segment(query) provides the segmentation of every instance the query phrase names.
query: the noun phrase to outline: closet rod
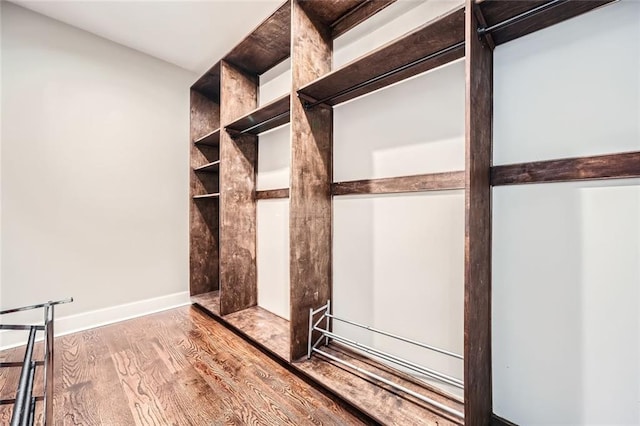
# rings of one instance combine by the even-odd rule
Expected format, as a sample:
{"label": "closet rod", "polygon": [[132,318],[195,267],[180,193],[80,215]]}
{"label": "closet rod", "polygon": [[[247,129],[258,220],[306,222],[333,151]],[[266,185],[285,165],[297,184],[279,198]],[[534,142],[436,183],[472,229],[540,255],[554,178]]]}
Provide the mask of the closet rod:
{"label": "closet rod", "polygon": [[430,398],[426,397],[403,386],[397,384],[376,374],[370,372],[354,365],[354,364],[348,362],[340,359],[324,351],[314,348],[313,351],[337,363],[341,364],[358,372],[390,386],[416,398],[439,409],[464,420],[464,414],[457,410],[453,409]]}
{"label": "closet rod", "polygon": [[529,18],[537,14],[551,9],[564,3],[568,3],[568,0],[553,0],[549,2],[541,5],[517,15],[500,22],[488,27],[478,28],[476,32],[480,35],[484,35],[496,31],[500,30],[521,21]]}
{"label": "closet rod", "polygon": [[263,121],[256,124],[246,129],[239,131],[227,127],[226,130],[234,137],[236,137],[250,132],[255,129],[265,125],[266,124],[279,119],[288,115],[289,115],[290,111],[285,111],[275,116]]}
{"label": "closet rod", "polygon": [[463,360],[463,356],[452,352],[429,345],[410,339],[406,338],[390,333],[368,326],[364,325],[348,320],[336,317],[328,312],[324,315],[335,320],[342,322],[380,334],[393,338],[427,349],[446,355]]}
{"label": "closet rod", "polygon": [[427,61],[438,57],[456,50],[464,46],[466,42],[462,41],[446,48],[440,50],[401,66],[393,69],[382,74],[342,90],[332,95],[312,103],[304,102],[304,109],[309,109],[337,98],[392,76],[406,70],[421,64]]}

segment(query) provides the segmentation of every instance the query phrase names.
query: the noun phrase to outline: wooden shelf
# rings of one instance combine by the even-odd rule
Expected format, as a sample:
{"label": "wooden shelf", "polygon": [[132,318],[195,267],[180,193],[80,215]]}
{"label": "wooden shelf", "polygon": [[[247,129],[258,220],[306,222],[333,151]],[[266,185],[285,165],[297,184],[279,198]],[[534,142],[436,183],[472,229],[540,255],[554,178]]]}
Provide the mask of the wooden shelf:
{"label": "wooden shelf", "polygon": [[465,175],[464,171],[456,171],[409,176],[341,182],[331,183],[332,195],[375,194],[383,194],[417,192],[447,190],[464,189],[465,185]]}
{"label": "wooden shelf", "polygon": [[219,146],[220,134],[220,130],[219,128],[215,130],[195,140],[194,139],[194,144],[198,145],[215,146],[215,147]]}
{"label": "wooden shelf", "polygon": [[[574,17],[616,0],[591,0],[587,1],[573,0],[555,3],[550,0],[485,0],[479,3],[480,14],[484,21],[484,27],[490,27],[504,21],[508,20],[539,7],[543,8],[540,12],[520,21],[518,21],[491,32],[489,39],[492,45],[499,45]],[[545,9],[545,5],[551,6]]]}
{"label": "wooden shelf", "polygon": [[244,133],[256,135],[284,124],[290,122],[290,95],[287,94],[255,110],[236,120],[225,127],[228,132],[232,134],[239,134]]}
{"label": "wooden shelf", "polygon": [[301,3],[303,7],[306,11],[314,16],[321,22],[331,28],[332,34],[332,38],[336,38],[378,12],[396,1],[397,0],[378,0],[374,1],[366,0],[324,0],[322,1],[306,1]]}
{"label": "wooden shelf", "polygon": [[217,103],[220,103],[220,63],[218,62],[191,86],[191,89],[201,93]]}
{"label": "wooden shelf", "polygon": [[[350,370],[319,355],[314,355],[311,359],[292,364],[321,385],[362,410],[381,424],[421,424],[458,425],[463,424],[456,418],[409,395],[403,394],[385,384],[374,380],[360,373]],[[460,399],[425,383],[416,380],[407,375],[365,356],[356,353],[338,344],[333,343],[326,347],[320,347],[322,351],[365,370],[369,371],[428,397],[458,411],[464,411],[463,405]]]}
{"label": "wooden shelf", "polygon": [[218,199],[220,195],[219,193],[212,193],[210,194],[198,195],[191,197],[194,199]]}
{"label": "wooden shelf", "polygon": [[290,325],[289,321],[274,314],[258,306],[254,306],[247,309],[224,316],[223,320],[248,338],[285,361],[289,361],[290,339]]}
{"label": "wooden shelf", "polygon": [[220,295],[218,290],[191,296],[191,301],[196,304],[208,311],[214,315],[219,316],[220,312]]}
{"label": "wooden shelf", "polygon": [[[298,92],[301,97],[311,102],[322,101],[328,105],[336,105],[455,60],[464,56],[464,8],[460,8],[442,16],[350,63],[324,76],[301,88]],[[390,75],[394,71],[448,48],[452,48],[446,53],[429,59]],[[349,90],[373,79],[377,79],[376,81],[353,90]]]}
{"label": "wooden shelf", "polygon": [[291,6],[289,0],[282,5],[269,17],[264,21],[231,51],[225,56],[224,60],[254,75],[262,74],[290,56],[291,32]]}
{"label": "wooden shelf", "polygon": [[193,169],[195,173],[196,172],[210,173],[214,173],[218,172],[219,168],[220,160],[219,160],[212,162],[199,167]]}

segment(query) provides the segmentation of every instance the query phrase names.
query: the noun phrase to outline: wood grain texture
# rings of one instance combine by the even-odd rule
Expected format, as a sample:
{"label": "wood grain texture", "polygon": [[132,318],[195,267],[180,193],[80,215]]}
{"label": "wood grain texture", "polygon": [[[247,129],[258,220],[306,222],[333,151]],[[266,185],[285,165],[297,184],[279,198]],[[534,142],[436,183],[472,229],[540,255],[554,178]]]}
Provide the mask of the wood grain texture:
{"label": "wood grain texture", "polygon": [[464,9],[460,8],[444,15],[350,63],[302,87],[298,91],[302,96],[319,101],[334,96],[331,100],[325,102],[330,105],[335,105],[357,97],[426,71],[464,56],[464,50],[462,46],[448,53],[426,61],[420,64],[376,82],[342,95],[337,94],[359,84],[434,53],[464,41]]}
{"label": "wood grain texture", "polygon": [[361,3],[344,14],[330,24],[332,31],[332,38],[336,38],[345,33],[359,24],[395,2],[397,0],[368,0]]}
{"label": "wood grain texture", "polygon": [[[540,13],[491,33],[491,35],[496,45],[499,45],[574,17],[614,1],[615,0],[569,0]],[[485,0],[479,3],[483,16],[488,26],[493,25],[550,2],[550,0]]]}
{"label": "wood grain texture", "polygon": [[464,171],[458,171],[410,176],[363,180],[332,183],[332,195],[375,194],[417,192],[443,190],[463,189],[465,184],[465,175]]}
{"label": "wood grain texture", "polygon": [[202,146],[208,146],[219,147],[220,128],[218,128],[194,140],[194,144],[199,147]]}
{"label": "wood grain texture", "polygon": [[216,316],[220,316],[220,296],[219,291],[214,291],[205,293],[193,296],[191,296],[191,301],[195,304],[199,306],[212,314]]}
{"label": "wood grain texture", "polygon": [[263,347],[273,354],[285,361],[289,361],[290,333],[290,326],[288,321],[258,306],[255,306],[226,316],[223,320],[233,327],[245,336]]}
{"label": "wood grain texture", "polygon": [[[332,219],[331,196],[332,170],[332,128],[333,110],[324,108],[305,110],[299,97],[291,96],[291,130],[292,134],[290,206],[290,266],[291,360],[305,355],[308,337],[308,313],[310,308],[317,308],[331,298],[331,269]],[[303,9],[298,0],[293,0],[292,5],[292,73],[293,93],[300,87],[330,71],[332,58],[332,42],[329,27],[314,21]]]}
{"label": "wood grain texture", "polygon": [[478,23],[473,5],[474,0],[466,1],[466,126],[465,240],[465,289],[464,312],[464,372],[465,424],[471,426],[490,425],[492,416],[491,323],[491,198],[490,173],[492,157],[493,79],[493,52],[489,46],[483,44],[477,33]]}
{"label": "wood grain texture", "polygon": [[357,25],[396,1],[397,0],[303,0],[301,4],[307,13],[312,16],[323,25],[331,28],[331,35],[334,39],[345,33]]}
{"label": "wood grain texture", "polygon": [[207,97],[214,102],[219,103],[220,95],[220,62],[218,62],[192,85],[191,89],[198,92]]}
{"label": "wood grain texture", "polygon": [[495,186],[534,183],[580,181],[585,180],[615,179],[640,177],[640,151],[614,154],[553,160],[506,165],[492,167],[491,174],[491,183]]}
{"label": "wood grain texture", "polygon": [[256,76],[262,74],[290,56],[291,29],[291,10],[290,1],[287,1],[275,12],[265,20],[255,29],[228,54],[224,58],[223,60]]}
{"label": "wood grain texture", "polygon": [[289,198],[289,191],[288,187],[283,189],[279,189],[267,190],[256,191],[256,200],[271,199],[278,199]]}
{"label": "wood grain texture", "polygon": [[[219,227],[219,206],[204,199],[196,197],[219,192],[219,176],[215,174],[195,173],[194,169],[211,162],[219,159],[219,150],[217,146],[212,146],[208,144],[198,145],[190,142],[190,193],[191,197],[190,206],[190,294],[197,294],[219,289],[219,251],[218,247]],[[220,127],[220,109],[219,105],[200,93],[191,89],[190,141],[198,140],[212,131]],[[216,83],[219,87],[219,74]]]}
{"label": "wood grain texture", "polygon": [[290,95],[286,94],[275,100],[245,115],[226,126],[227,131],[234,134],[245,132],[256,135],[274,128],[289,122],[290,118],[289,109],[290,111]]}
{"label": "wood grain texture", "polygon": [[[221,209],[220,262],[220,313],[224,315],[254,306],[257,302],[256,237],[256,212],[255,193],[257,154],[257,135],[244,135],[233,138],[225,130],[220,137],[220,195]],[[257,107],[257,80],[255,76],[246,73],[223,60],[221,67],[221,119],[223,126]]]}
{"label": "wood grain texture", "polygon": [[[434,407],[428,405],[424,402],[355,371],[349,369],[319,355],[315,355],[310,359],[297,362],[293,365],[321,384],[360,408],[381,424],[402,426],[409,425],[459,425],[464,423]],[[463,404],[454,397],[446,394],[432,386],[418,382],[406,375],[334,343],[320,349],[367,371],[372,372],[459,411],[463,411]]]}
{"label": "wood grain texture", "polygon": [[[54,399],[54,425],[221,425],[225,424],[296,425],[359,425],[363,423],[334,400],[312,387],[215,321],[192,307],[188,306],[55,339],[57,350],[56,372],[58,379]],[[18,377],[8,376],[3,368],[0,372],[0,387],[17,387]],[[15,360],[21,358],[24,348],[0,352],[0,359]],[[0,424],[9,424],[10,406],[0,406]],[[40,416],[35,424],[42,425]]]}

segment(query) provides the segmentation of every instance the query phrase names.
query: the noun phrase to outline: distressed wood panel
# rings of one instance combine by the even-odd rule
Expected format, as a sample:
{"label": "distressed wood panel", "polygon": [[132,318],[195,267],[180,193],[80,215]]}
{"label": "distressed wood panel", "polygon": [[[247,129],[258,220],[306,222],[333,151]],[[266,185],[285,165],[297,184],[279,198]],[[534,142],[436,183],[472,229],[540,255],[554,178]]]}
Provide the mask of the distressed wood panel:
{"label": "distressed wood panel", "polygon": [[193,84],[191,88],[192,90],[197,91],[204,95],[213,101],[219,104],[220,94],[220,62],[218,62]]}
{"label": "distressed wood panel", "polygon": [[355,90],[349,90],[371,79],[380,77],[398,68],[460,43],[464,41],[464,9],[460,8],[444,15],[350,63],[300,88],[298,92],[307,99],[318,101],[333,97],[325,102],[329,105],[335,105],[357,97],[426,71],[464,56],[464,49],[462,45],[448,53],[433,58]]}
{"label": "distressed wood panel", "polygon": [[[220,137],[220,180],[221,220],[220,253],[220,313],[224,315],[254,306],[257,302],[256,239],[256,215],[255,192],[257,153],[257,137],[253,135],[244,135],[233,139],[225,130]],[[223,126],[257,107],[257,78],[224,61],[221,64],[221,121]]]}
{"label": "distressed wood panel", "polygon": [[465,175],[464,171],[459,171],[409,176],[341,182],[332,183],[332,195],[371,194],[400,193],[444,190],[463,189],[465,184]]}
{"label": "distressed wood panel", "polygon": [[[196,197],[219,192],[219,180],[217,174],[196,173],[194,169],[219,158],[219,151],[216,146],[190,144],[190,242],[190,294],[193,295],[218,289],[219,274],[218,247],[219,226],[218,221],[218,205]],[[194,141],[220,127],[220,108],[218,104],[195,90],[191,90],[191,111],[190,140]],[[219,76],[216,84],[219,85]]]}
{"label": "distressed wood panel", "polygon": [[226,56],[224,60],[254,75],[260,75],[290,56],[291,30],[290,32],[291,12],[290,2],[288,0],[273,14],[266,19],[243,40]]}
{"label": "distressed wood panel", "polygon": [[596,156],[562,159],[496,166],[491,169],[491,182],[493,186],[533,183],[559,182],[640,177],[640,151],[624,153]]}
{"label": "distressed wood panel", "polygon": [[341,16],[331,23],[332,32],[332,36],[334,39],[347,32],[359,24],[382,10],[396,1],[397,0],[373,0],[362,2],[357,6]]}
{"label": "distressed wood panel", "polygon": [[220,296],[219,291],[214,291],[205,293],[193,296],[191,296],[191,301],[195,304],[208,311],[212,314],[216,316],[220,316]]}
{"label": "distressed wood panel", "polygon": [[[290,284],[291,322],[291,359],[297,359],[305,354],[308,337],[308,308],[316,308],[331,298],[331,252],[332,224],[331,193],[332,171],[332,125],[333,113],[331,109],[321,108],[306,111],[299,97],[291,96],[291,129],[292,135],[290,209]],[[332,41],[329,27],[316,22],[304,11],[298,0],[293,0],[292,5],[292,70],[293,94],[300,87],[330,71],[332,59]]]}
{"label": "distressed wood panel", "polygon": [[[462,425],[462,421],[409,395],[403,393],[391,387],[325,358],[320,355],[315,355],[310,359],[295,363],[296,367],[323,386],[327,387],[338,395],[361,409],[379,424],[404,426],[409,425]],[[428,384],[419,382],[411,377],[372,359],[366,357],[335,343],[320,349],[342,360],[394,382],[456,410],[463,411],[463,404],[451,395],[447,394]]]}
{"label": "distressed wood panel", "polygon": [[492,417],[491,327],[491,197],[490,172],[492,157],[493,77],[493,50],[482,42],[477,33],[478,23],[473,5],[475,0],[467,0],[466,5],[466,132],[465,251],[464,350],[464,374],[465,424],[471,426],[490,425]]}
{"label": "distressed wood panel", "polygon": [[289,194],[290,192],[288,188],[278,189],[268,190],[256,191],[256,200],[269,199],[276,199],[289,198]]}
{"label": "distressed wood panel", "polygon": [[[555,6],[491,33],[493,39],[496,45],[502,44],[531,33],[551,26],[599,7],[614,1],[614,0],[570,0],[563,3],[559,3]],[[483,0],[479,5],[487,25],[490,26],[501,22],[543,5],[551,3],[550,0]]]}
{"label": "distressed wood panel", "polygon": [[226,316],[223,319],[240,333],[285,361],[289,361],[290,332],[289,321],[278,316],[258,306],[255,306]]}
{"label": "distressed wood panel", "polygon": [[230,133],[235,134],[244,132],[256,135],[274,128],[289,122],[290,118],[289,109],[290,111],[290,95],[287,94],[259,108],[236,120],[225,127]]}

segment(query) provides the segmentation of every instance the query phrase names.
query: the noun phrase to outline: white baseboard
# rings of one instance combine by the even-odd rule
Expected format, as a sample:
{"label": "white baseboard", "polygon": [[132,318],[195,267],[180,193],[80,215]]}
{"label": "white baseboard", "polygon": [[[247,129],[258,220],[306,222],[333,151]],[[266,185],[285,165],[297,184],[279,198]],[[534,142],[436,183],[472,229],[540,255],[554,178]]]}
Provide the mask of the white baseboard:
{"label": "white baseboard", "polygon": [[[122,321],[185,305],[190,304],[189,292],[185,291],[168,295],[91,311],[62,317],[55,317],[55,336],[61,336]],[[27,342],[25,332],[8,331],[0,331],[0,350],[8,349],[14,347],[23,345]],[[42,340],[41,332],[37,335]]]}

